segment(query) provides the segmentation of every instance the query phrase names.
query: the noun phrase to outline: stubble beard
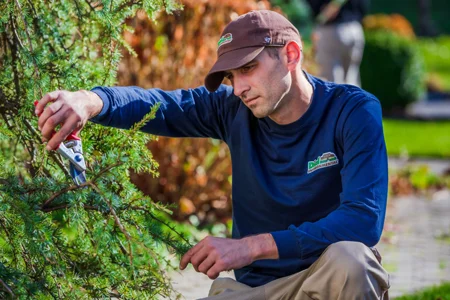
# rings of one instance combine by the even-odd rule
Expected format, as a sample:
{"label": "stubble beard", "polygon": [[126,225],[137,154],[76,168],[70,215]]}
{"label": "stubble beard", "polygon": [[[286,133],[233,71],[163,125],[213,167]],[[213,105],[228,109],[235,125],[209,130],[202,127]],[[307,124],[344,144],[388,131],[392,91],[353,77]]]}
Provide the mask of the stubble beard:
{"label": "stubble beard", "polygon": [[276,111],[278,103],[282,100],[281,99],[279,100],[278,100],[274,106],[264,105],[258,105],[258,103],[248,106],[248,108],[252,111],[253,115],[257,118],[263,118],[268,116],[272,114]]}

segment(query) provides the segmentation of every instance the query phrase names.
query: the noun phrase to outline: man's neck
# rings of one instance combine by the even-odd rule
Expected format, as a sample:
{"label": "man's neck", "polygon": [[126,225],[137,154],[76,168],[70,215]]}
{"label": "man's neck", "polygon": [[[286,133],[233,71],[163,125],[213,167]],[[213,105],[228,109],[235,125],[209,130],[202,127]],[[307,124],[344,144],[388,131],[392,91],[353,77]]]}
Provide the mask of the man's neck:
{"label": "man's neck", "polygon": [[279,108],[278,111],[268,116],[275,122],[281,125],[289,124],[294,122],[301,118],[308,109],[310,105],[312,100],[313,90],[312,86],[306,77],[306,76],[301,69],[297,75],[293,79],[292,87],[289,92],[285,95]]}

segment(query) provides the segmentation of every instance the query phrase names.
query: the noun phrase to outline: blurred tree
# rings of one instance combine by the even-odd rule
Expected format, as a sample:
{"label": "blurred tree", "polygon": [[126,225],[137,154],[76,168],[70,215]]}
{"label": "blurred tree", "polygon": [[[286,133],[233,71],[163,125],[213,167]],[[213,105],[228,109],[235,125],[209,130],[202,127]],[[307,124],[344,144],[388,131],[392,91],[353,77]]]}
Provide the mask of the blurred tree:
{"label": "blurred tree", "polygon": [[129,182],[129,168],[156,174],[156,164],[145,145],[152,137],[139,133],[138,129],[153,116],[154,111],[148,113],[146,117],[131,130],[126,132],[88,124],[83,132],[85,156],[88,166],[86,183],[80,186],[74,185],[67,171],[67,162],[56,154],[45,151],[37,130],[37,118],[33,113],[33,101],[42,97],[45,92],[57,89],[79,90],[99,84],[111,86],[115,81],[121,46],[130,49],[122,37],[125,19],[135,14],[140,8],[153,17],[162,8],[169,12],[179,7],[173,0],[65,1],[57,3],[35,0],[8,0],[0,3],[0,122],[0,298],[69,299],[114,297],[119,298],[151,298],[161,295],[169,295],[171,291],[164,269],[168,264],[168,250],[182,255],[190,243],[163,219],[167,208],[154,203]]}
{"label": "blurred tree", "polygon": [[402,114],[405,107],[410,103],[422,99],[425,93],[425,75],[424,62],[416,42],[416,38],[411,25],[403,16],[396,14],[389,15],[379,14],[366,16],[363,21],[365,30],[366,42],[363,59],[361,66],[361,77],[362,87],[366,90],[374,94],[380,101],[383,108],[383,113],[388,114]]}

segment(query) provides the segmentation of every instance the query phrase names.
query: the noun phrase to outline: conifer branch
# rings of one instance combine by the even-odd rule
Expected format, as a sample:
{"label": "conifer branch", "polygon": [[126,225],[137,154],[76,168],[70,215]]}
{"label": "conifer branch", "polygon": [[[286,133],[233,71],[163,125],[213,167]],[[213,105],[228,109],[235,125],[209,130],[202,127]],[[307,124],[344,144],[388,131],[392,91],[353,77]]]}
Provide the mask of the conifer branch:
{"label": "conifer branch", "polygon": [[[69,177],[67,161],[56,153],[41,151],[41,136],[31,115],[31,104],[45,90],[87,88],[105,82],[112,85],[120,58],[121,48],[126,42],[122,34],[126,19],[133,16],[138,5],[151,15],[173,1],[121,0],[117,1],[78,0],[63,2],[56,6],[37,0],[7,0],[3,7],[4,15],[0,22],[0,66],[6,71],[0,74],[0,133],[6,137],[0,149],[4,173],[0,177],[0,201],[4,210],[0,219],[0,238],[8,242],[5,259],[12,263],[1,267],[9,275],[0,281],[0,294],[9,298],[33,298],[40,297],[52,299],[114,296],[128,298],[149,298],[164,294],[170,290],[167,274],[163,272],[164,265],[171,262],[153,248],[164,244],[171,250],[183,250],[186,240],[173,233],[176,227],[152,219],[132,206],[143,208],[156,214],[165,210],[165,206],[150,201],[144,203],[142,194],[130,182],[127,172],[130,168],[151,171],[156,164],[145,146],[147,139],[133,128],[134,139],[123,143],[123,133],[88,125],[85,130],[86,137],[92,141],[97,137],[103,141],[102,146],[92,145],[89,149],[92,159],[101,165],[100,170],[88,178],[88,182],[79,187],[64,181],[64,176]],[[152,263],[148,264],[138,256],[143,250]],[[73,204],[73,197],[80,198],[81,203]],[[124,198],[122,204],[115,204],[116,198]],[[117,281],[126,278],[117,288]],[[81,192],[77,189],[88,186]],[[144,218],[151,221],[141,223]],[[13,168],[15,173],[7,170]]]}
{"label": "conifer branch", "polygon": [[10,244],[12,246],[13,250],[14,261],[16,264],[18,260],[16,254],[16,248],[15,244],[12,239],[9,231],[6,227],[2,219],[0,219],[0,223],[2,227],[6,234]]}
{"label": "conifer branch", "polygon": [[10,24],[13,30],[14,36],[17,41],[22,49],[24,49],[25,48],[22,41],[21,40],[17,32],[17,29],[15,25],[14,19],[13,19],[11,15],[10,18]]}
{"label": "conifer branch", "polygon": [[88,182],[87,184],[88,184],[100,195],[101,195],[104,200],[107,204],[110,210],[110,211],[114,218],[116,224],[119,228],[126,238],[128,243],[129,253],[130,266],[134,265],[133,264],[133,256],[131,246],[131,236],[122,224],[114,209],[111,202],[104,195],[102,191],[92,182]]}
{"label": "conifer branch", "polygon": [[92,178],[91,182],[96,182],[96,180],[102,176],[105,173],[116,167],[120,166],[124,163],[123,162],[119,162],[114,164],[113,164],[103,169]]}
{"label": "conifer branch", "polygon": [[133,206],[129,207],[135,210],[140,210],[146,212],[151,218],[164,225],[170,229],[176,234],[184,241],[189,245],[190,245],[190,242],[180,233],[174,227],[155,216],[154,214],[147,209],[142,207]]}
{"label": "conifer branch", "polygon": [[[103,169],[98,173],[88,182],[78,185],[80,186],[74,185],[72,185],[57,192],[50,196],[44,203],[41,207],[41,210],[49,211],[48,205],[57,198],[63,194],[67,193],[67,192],[79,189],[88,186],[92,186],[96,180],[102,176],[105,173],[109,171],[115,167],[119,166],[123,164],[122,162],[118,162]],[[58,207],[57,209],[53,209],[55,210],[59,209]]]}
{"label": "conifer branch", "polygon": [[[30,49],[30,53],[33,54],[34,52],[32,41],[29,33],[28,30],[29,27],[27,22],[22,13],[20,13],[21,18],[23,22],[25,31],[28,41]],[[32,59],[34,64],[36,74],[38,78],[39,79],[40,79],[40,75],[39,68],[36,61],[34,57],[32,55]],[[15,0],[15,2],[18,7],[20,12],[22,12],[23,11],[21,6],[18,0]],[[40,92],[40,97],[44,96],[40,87],[38,87]]]}
{"label": "conifer branch", "polygon": [[[24,26],[27,37],[30,47],[30,49],[32,53],[34,52],[33,49],[32,42],[29,34],[27,30],[28,26],[28,25],[25,19],[22,14],[20,14],[21,17],[24,24]],[[22,12],[23,11],[21,6],[18,0],[15,0],[15,2],[17,6],[18,7],[20,12]]]}
{"label": "conifer branch", "polygon": [[11,297],[15,297],[15,295],[9,286],[1,279],[0,278],[0,282],[3,287],[6,291],[7,293],[11,295]]}
{"label": "conifer branch", "polygon": [[[14,85],[16,95],[20,95],[21,94],[19,80],[18,71],[17,67],[18,63],[17,64],[18,59],[17,55],[18,51],[16,43],[15,43],[7,38],[6,39],[6,40],[9,45],[11,54],[12,62],[13,73]],[[14,23],[14,19],[13,21],[12,16],[10,16],[10,20],[11,26],[13,29],[15,28]],[[18,38],[17,32],[14,32],[17,38]],[[17,41],[20,42],[20,39]]]}
{"label": "conifer branch", "polygon": [[[155,238],[160,241],[162,241],[168,246],[175,250],[176,250],[180,251],[175,243],[170,238],[170,236],[165,236],[162,234],[156,233],[158,232],[149,231],[149,234]],[[128,219],[127,221],[131,223],[130,219],[129,221]],[[190,244],[188,241],[187,243],[190,245]],[[144,244],[145,248],[147,248],[149,247],[146,247]],[[137,226],[136,224],[133,225]],[[157,261],[156,258],[155,261]],[[140,244],[142,244],[141,242]]]}
{"label": "conifer branch", "polygon": [[132,8],[135,5],[141,4],[142,1],[136,0],[138,1],[132,0],[127,2],[122,3],[119,7],[118,7],[113,11],[116,13],[121,11],[127,7],[128,7]]}
{"label": "conifer branch", "polygon": [[89,185],[89,183],[84,183],[79,186],[76,185],[72,185],[59,191],[55,193],[49,198],[45,201],[41,208],[41,210],[45,209],[50,203],[58,197],[70,191],[82,188]]}
{"label": "conifer branch", "polygon": [[95,9],[88,0],[85,0],[85,1],[88,5],[90,7],[91,11],[95,13]]}
{"label": "conifer branch", "polygon": [[[56,152],[52,151],[50,151],[49,154],[50,156],[55,162],[61,169],[67,177],[70,177],[70,175],[69,171],[60,158],[56,154]],[[39,139],[40,137],[39,133],[36,130],[30,123],[27,119],[23,120],[23,121],[25,125],[35,137],[35,138]],[[46,175],[49,177],[51,177],[51,175],[47,173]]]}
{"label": "conifer branch", "polygon": [[[48,212],[50,212],[58,210],[65,209],[70,207],[70,205],[69,203],[65,203],[60,205],[49,207],[41,207],[40,210],[47,213]],[[88,210],[96,211],[101,213],[104,214],[109,214],[109,211],[104,211],[99,207],[87,205],[83,205],[83,209]]]}
{"label": "conifer branch", "polygon": [[62,204],[64,205],[60,205],[52,207],[46,208],[42,207],[40,210],[47,213],[50,212],[62,209],[68,208],[69,206],[69,204]]}
{"label": "conifer branch", "polygon": [[[70,175],[68,170],[61,161],[54,153],[49,153],[52,158],[65,174],[67,178]],[[21,41],[16,29],[14,20],[10,17],[10,23],[13,29],[17,42],[20,44],[21,48],[24,48],[23,44]],[[35,137],[39,138],[40,136],[29,122],[28,120],[24,119],[23,121],[25,125]],[[18,95],[20,95],[19,80],[17,73],[17,69],[15,69],[13,73],[14,75],[15,87]],[[15,42],[10,44],[12,55],[13,61],[17,61],[16,53],[17,49],[15,49]],[[9,103],[3,93],[2,91],[0,95],[2,98],[2,104],[5,103],[5,104]],[[26,27],[25,26],[25,31],[27,34],[30,44],[31,52],[33,52],[32,44]],[[33,155],[32,148],[24,140],[24,143],[27,147],[30,152],[30,155]],[[33,60],[38,77],[39,73],[34,57]],[[17,115],[17,109],[13,106],[10,108],[14,107],[12,113]],[[27,25],[25,20],[21,14],[24,24]],[[17,5],[21,8],[17,0],[15,0]],[[6,116],[4,116],[5,121],[8,124]],[[46,174],[49,177],[51,177],[47,171]],[[42,97],[42,91],[40,91],[40,92]],[[13,67],[15,68],[16,63]]]}
{"label": "conifer branch", "polygon": [[29,257],[28,250],[27,252],[23,244],[20,244],[21,249],[22,257],[24,261],[26,266],[34,272],[32,273],[36,273],[36,271],[33,264],[32,263]]}

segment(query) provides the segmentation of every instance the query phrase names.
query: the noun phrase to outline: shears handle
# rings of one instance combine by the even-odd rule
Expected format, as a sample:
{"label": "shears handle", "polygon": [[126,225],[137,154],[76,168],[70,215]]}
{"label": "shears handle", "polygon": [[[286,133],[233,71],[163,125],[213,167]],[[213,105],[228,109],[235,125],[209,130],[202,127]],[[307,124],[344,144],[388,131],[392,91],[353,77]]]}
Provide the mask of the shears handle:
{"label": "shears handle", "polygon": [[[76,131],[75,131],[66,137],[65,141],[59,144],[56,150],[61,156],[69,160],[70,164],[69,163],[70,169],[69,171],[72,178],[76,185],[80,185],[86,182],[85,172],[86,168],[82,150],[82,145],[81,140]],[[52,136],[57,132],[53,129]],[[39,103],[35,100],[34,104],[35,106]]]}
{"label": "shears handle", "polygon": [[75,131],[73,132],[68,136],[67,136],[65,140],[67,141],[72,140],[81,140],[81,139],[77,134]]}

